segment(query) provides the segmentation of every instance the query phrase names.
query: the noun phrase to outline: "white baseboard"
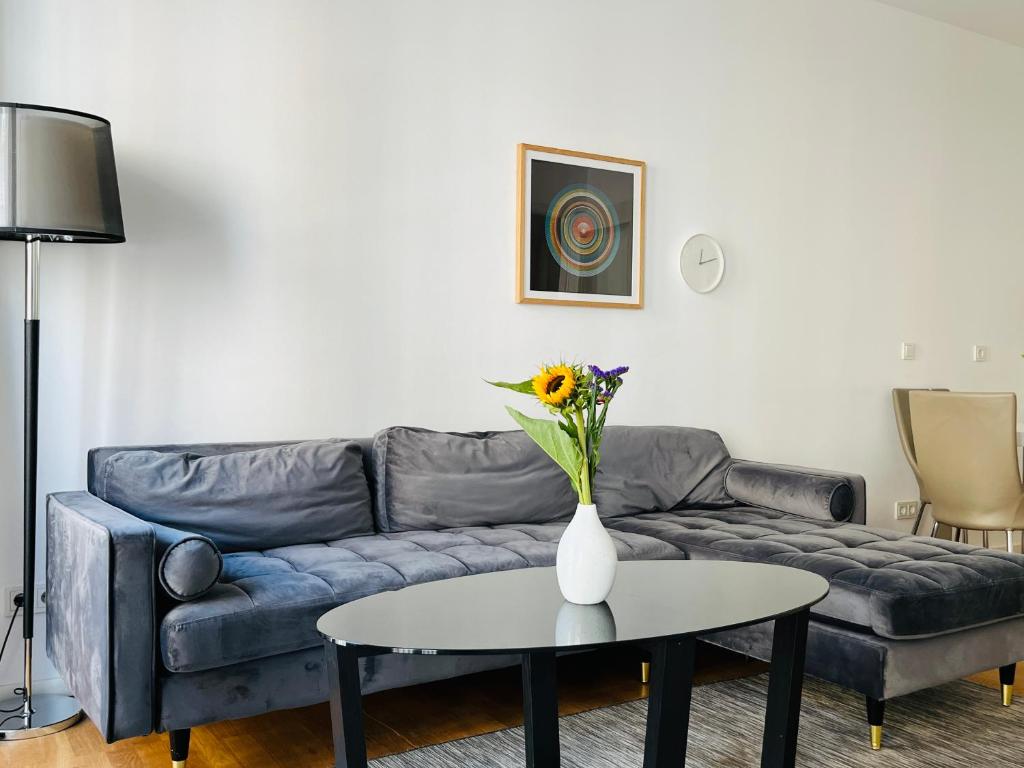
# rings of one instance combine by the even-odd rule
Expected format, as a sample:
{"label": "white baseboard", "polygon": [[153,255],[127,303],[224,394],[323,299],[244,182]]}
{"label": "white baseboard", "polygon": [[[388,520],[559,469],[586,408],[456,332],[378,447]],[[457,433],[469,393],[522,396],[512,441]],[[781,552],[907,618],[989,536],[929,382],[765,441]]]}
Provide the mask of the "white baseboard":
{"label": "white baseboard", "polygon": [[[67,695],[69,691],[61,679],[57,677],[42,679],[36,679],[33,683],[33,689],[34,693]],[[0,685],[0,699],[4,699],[13,696],[13,689],[21,686],[21,680]]]}

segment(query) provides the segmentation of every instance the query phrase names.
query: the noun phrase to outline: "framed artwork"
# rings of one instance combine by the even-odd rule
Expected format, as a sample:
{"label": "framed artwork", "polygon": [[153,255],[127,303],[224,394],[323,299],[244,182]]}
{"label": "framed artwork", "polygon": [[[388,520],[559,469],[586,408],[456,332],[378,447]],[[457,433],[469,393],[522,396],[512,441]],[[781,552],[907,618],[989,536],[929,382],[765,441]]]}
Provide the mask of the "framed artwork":
{"label": "framed artwork", "polygon": [[645,162],[527,144],[520,144],[518,157],[517,302],[640,309],[643,305],[643,270]]}

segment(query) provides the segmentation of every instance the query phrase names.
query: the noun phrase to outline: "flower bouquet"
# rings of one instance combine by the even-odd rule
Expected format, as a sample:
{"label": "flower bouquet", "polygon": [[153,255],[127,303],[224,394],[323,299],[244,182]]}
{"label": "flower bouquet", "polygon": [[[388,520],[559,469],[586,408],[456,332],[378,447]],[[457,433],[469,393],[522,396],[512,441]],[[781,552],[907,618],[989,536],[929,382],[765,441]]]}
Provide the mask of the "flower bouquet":
{"label": "flower bouquet", "polygon": [[525,432],[566,472],[579,500],[576,513],[559,542],[556,564],[559,585],[564,597],[572,603],[595,604],[604,601],[614,584],[617,556],[614,543],[601,523],[593,499],[593,482],[600,459],[600,447],[609,404],[621,386],[628,366],[605,371],[593,365],[560,364],[542,367],[539,374],[522,382],[489,382],[493,385],[535,397],[554,416],[555,420],[532,418],[510,407],[506,409]]}

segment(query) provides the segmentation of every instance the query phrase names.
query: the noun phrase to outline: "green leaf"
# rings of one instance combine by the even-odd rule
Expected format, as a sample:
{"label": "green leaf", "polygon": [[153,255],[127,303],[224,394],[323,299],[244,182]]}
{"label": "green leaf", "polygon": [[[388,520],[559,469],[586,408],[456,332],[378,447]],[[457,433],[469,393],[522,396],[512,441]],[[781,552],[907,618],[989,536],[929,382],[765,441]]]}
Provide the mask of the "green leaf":
{"label": "green leaf", "polygon": [[516,383],[506,382],[499,382],[489,381],[485,382],[494,386],[507,389],[524,394],[535,395],[532,385],[532,379],[528,379],[524,381]]}
{"label": "green leaf", "polygon": [[580,491],[580,476],[583,462],[578,444],[564,432],[557,422],[529,417],[510,407],[505,408],[526,433],[532,439],[568,474],[573,488],[578,495]]}

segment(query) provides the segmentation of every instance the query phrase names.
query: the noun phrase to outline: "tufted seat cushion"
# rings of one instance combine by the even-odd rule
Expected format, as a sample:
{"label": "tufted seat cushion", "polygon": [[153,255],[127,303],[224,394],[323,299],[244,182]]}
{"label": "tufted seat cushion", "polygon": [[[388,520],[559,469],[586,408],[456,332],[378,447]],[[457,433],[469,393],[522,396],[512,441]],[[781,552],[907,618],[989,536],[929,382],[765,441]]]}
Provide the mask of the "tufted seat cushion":
{"label": "tufted seat cushion", "polygon": [[1003,620],[1024,613],[1024,557],[983,548],[856,525],[815,520],[763,509],[739,508],[661,512],[605,521],[616,530],[646,535],[674,544],[692,559],[736,559],[770,563],[807,569],[830,581],[830,595],[811,610],[816,618],[858,626],[887,638],[900,639],[930,636]]}
{"label": "tufted seat cushion", "polygon": [[[160,622],[160,647],[163,665],[171,672],[191,672],[318,646],[321,641],[315,630],[315,621],[328,609],[358,598],[419,583],[491,571],[553,565],[564,523],[506,525],[369,535],[324,543],[290,546],[256,552],[238,552],[225,555],[221,581],[202,598],[173,607]],[[611,531],[621,559],[681,559],[685,556],[673,545],[636,533]]]}

